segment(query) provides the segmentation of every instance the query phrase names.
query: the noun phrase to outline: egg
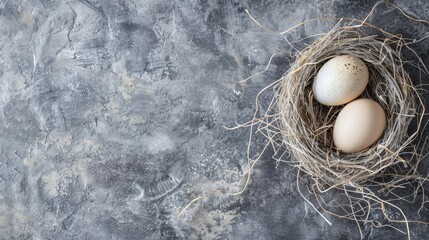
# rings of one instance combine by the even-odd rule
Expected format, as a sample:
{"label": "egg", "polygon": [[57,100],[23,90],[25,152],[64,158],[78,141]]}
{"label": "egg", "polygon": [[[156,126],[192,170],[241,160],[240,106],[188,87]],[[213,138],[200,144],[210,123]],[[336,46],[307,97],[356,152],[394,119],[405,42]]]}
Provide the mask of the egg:
{"label": "egg", "polygon": [[373,100],[365,98],[361,98],[347,104],[339,113],[334,124],[333,135],[334,145],[343,152],[346,153],[354,153],[359,152],[373,145],[383,134],[386,124],[386,116],[384,111],[380,104]]}
{"label": "egg", "polygon": [[345,104],[357,98],[364,90],[368,84],[369,74],[368,68],[364,62],[358,57],[351,55],[341,55],[333,58],[326,62],[319,70],[314,79],[312,88],[315,100],[324,105],[331,106],[336,106]]}

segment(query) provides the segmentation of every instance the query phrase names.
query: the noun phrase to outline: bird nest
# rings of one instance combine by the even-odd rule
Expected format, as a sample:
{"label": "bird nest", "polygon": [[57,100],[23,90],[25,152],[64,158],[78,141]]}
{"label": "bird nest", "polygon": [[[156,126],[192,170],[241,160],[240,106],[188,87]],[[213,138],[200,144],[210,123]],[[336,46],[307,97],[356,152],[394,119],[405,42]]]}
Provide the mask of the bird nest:
{"label": "bird nest", "polygon": [[[400,35],[390,33],[367,22],[368,17],[373,14],[374,8],[364,20],[348,19],[337,19],[338,23],[329,31],[295,54],[287,72],[279,79],[262,90],[256,98],[256,109],[254,117],[250,122],[237,126],[251,128],[248,151],[248,160],[249,166],[243,190],[247,188],[252,170],[263,154],[258,154],[256,158],[252,158],[250,153],[253,145],[252,137],[257,133],[263,134],[269,140],[263,151],[272,147],[276,161],[289,163],[297,170],[298,190],[307,202],[329,223],[331,223],[318,209],[340,218],[352,220],[357,223],[363,238],[362,225],[370,223],[377,227],[390,226],[410,236],[409,222],[429,223],[424,221],[410,219],[400,206],[400,202],[417,202],[417,196],[424,195],[424,185],[428,178],[419,171],[419,165],[425,157],[424,153],[428,138],[422,134],[426,124],[424,93],[423,84],[417,85],[417,79],[412,80],[406,69],[411,66],[421,75],[429,73],[417,54],[410,46],[418,40],[404,38]],[[353,55],[364,61],[369,68],[369,80],[367,88],[360,97],[369,98],[379,103],[386,113],[387,123],[384,133],[378,141],[367,149],[354,153],[344,153],[335,147],[333,139],[333,128],[335,120],[343,106],[325,106],[314,100],[312,85],[317,72],[326,61],[338,55]],[[266,110],[261,115],[259,98],[267,91],[275,94]],[[406,18],[419,22],[428,22],[411,17],[393,4],[385,3],[400,11]],[[305,195],[299,186],[301,182],[306,182],[309,195]],[[405,60],[404,52],[415,58],[414,62]],[[394,223],[405,223],[406,229],[401,231]],[[382,217],[374,217],[373,211],[380,211]],[[421,200],[419,212],[424,208],[425,200]],[[311,198],[317,202],[319,207],[312,204]],[[266,28],[248,14],[258,25]],[[392,213],[398,213],[398,217],[392,217]],[[287,34],[289,30],[278,34]],[[412,190],[407,192],[404,188]]]}

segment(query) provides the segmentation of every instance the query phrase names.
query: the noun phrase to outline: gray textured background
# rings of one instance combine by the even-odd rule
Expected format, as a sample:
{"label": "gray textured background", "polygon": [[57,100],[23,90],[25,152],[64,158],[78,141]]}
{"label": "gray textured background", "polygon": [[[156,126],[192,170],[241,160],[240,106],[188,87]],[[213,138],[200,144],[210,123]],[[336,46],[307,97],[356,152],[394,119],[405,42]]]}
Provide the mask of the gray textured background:
{"label": "gray textured background", "polygon": [[[227,131],[222,127],[249,120],[253,112],[255,94],[286,71],[289,61],[286,54],[276,58],[267,74],[249,81],[243,94],[235,94],[232,89],[233,83],[262,69],[272,53],[291,50],[290,42],[328,30],[332,23],[323,22],[300,28],[286,36],[271,34],[256,26],[243,11],[248,7],[254,16],[270,28],[282,30],[306,19],[326,16],[363,18],[376,1],[288,0],[284,1],[214,1],[124,0],[106,1],[0,0],[0,239],[359,239],[357,225],[325,216],[334,224],[330,227],[297,193],[294,172],[285,164],[276,165],[268,155],[256,167],[249,191],[237,197],[226,198],[219,194],[194,204],[181,219],[176,215],[193,198],[217,188],[238,189],[240,179],[237,173],[246,170],[245,148],[249,129]],[[392,9],[381,7],[370,21],[390,30],[416,39],[428,33],[428,26],[408,22]],[[395,2],[409,13],[429,19],[429,2],[401,0]],[[389,228],[379,229],[368,226],[363,229],[366,239],[405,239],[404,235]],[[427,226],[412,224],[413,239],[428,239]],[[415,46],[425,63],[429,63],[428,51],[429,41],[425,40]],[[255,148],[264,145],[262,140],[257,141]]]}

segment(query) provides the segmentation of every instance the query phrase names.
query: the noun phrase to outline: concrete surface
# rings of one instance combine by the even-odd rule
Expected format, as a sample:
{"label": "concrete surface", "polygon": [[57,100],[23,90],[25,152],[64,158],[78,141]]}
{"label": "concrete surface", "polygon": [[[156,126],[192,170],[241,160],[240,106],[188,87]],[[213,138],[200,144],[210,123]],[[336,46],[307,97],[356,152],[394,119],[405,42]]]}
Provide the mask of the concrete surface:
{"label": "concrete surface", "polygon": [[[177,214],[194,198],[219,188],[239,189],[240,174],[246,169],[246,149],[248,129],[228,131],[222,127],[249,120],[253,113],[255,94],[286,71],[289,63],[287,56],[276,57],[268,73],[247,82],[243,93],[233,93],[233,83],[263,69],[272,53],[293,49],[289,44],[303,37],[325,32],[333,23],[323,22],[297,29],[286,36],[271,34],[258,27],[243,11],[247,7],[256,18],[272,29],[283,30],[306,19],[325,16],[364,18],[376,1],[329,0],[245,1],[222,1],[114,0],[110,1],[84,0],[55,1],[51,0],[0,1],[0,239],[339,239],[360,239],[359,231],[355,224],[325,215],[332,223],[331,227],[302,199],[296,189],[295,173],[285,164],[276,165],[268,153],[256,167],[249,190],[242,195],[228,198],[221,194],[213,194],[192,205],[180,219]],[[369,21],[412,38],[424,37],[429,28],[423,24],[411,24],[400,17],[399,13],[384,6]],[[392,229],[366,226],[363,230],[366,239],[405,239],[405,235]],[[429,20],[429,2],[401,0],[395,2],[409,13]],[[428,226],[411,224],[413,239],[427,239]],[[414,45],[427,66],[429,39]],[[256,139],[255,152],[264,145],[263,139]]]}

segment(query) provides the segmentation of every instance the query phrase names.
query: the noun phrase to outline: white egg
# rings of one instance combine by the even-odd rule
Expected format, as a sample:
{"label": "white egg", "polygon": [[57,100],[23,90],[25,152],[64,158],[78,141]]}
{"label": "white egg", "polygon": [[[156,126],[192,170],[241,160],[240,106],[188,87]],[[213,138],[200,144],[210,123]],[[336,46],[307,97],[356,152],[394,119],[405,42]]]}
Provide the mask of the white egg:
{"label": "white egg", "polygon": [[353,101],[345,106],[340,112],[335,122],[333,132],[334,145],[343,152],[346,153],[355,153],[363,150],[371,146],[382,136],[386,126],[386,116],[382,107],[375,101],[366,98],[362,98]]}
{"label": "white egg", "polygon": [[328,61],[321,67],[316,76],[313,83],[313,90],[314,98],[321,104],[329,106],[336,106],[345,104],[357,98],[364,90],[368,84],[369,74],[368,68],[364,62],[358,57],[351,55],[342,55],[333,58]]}

